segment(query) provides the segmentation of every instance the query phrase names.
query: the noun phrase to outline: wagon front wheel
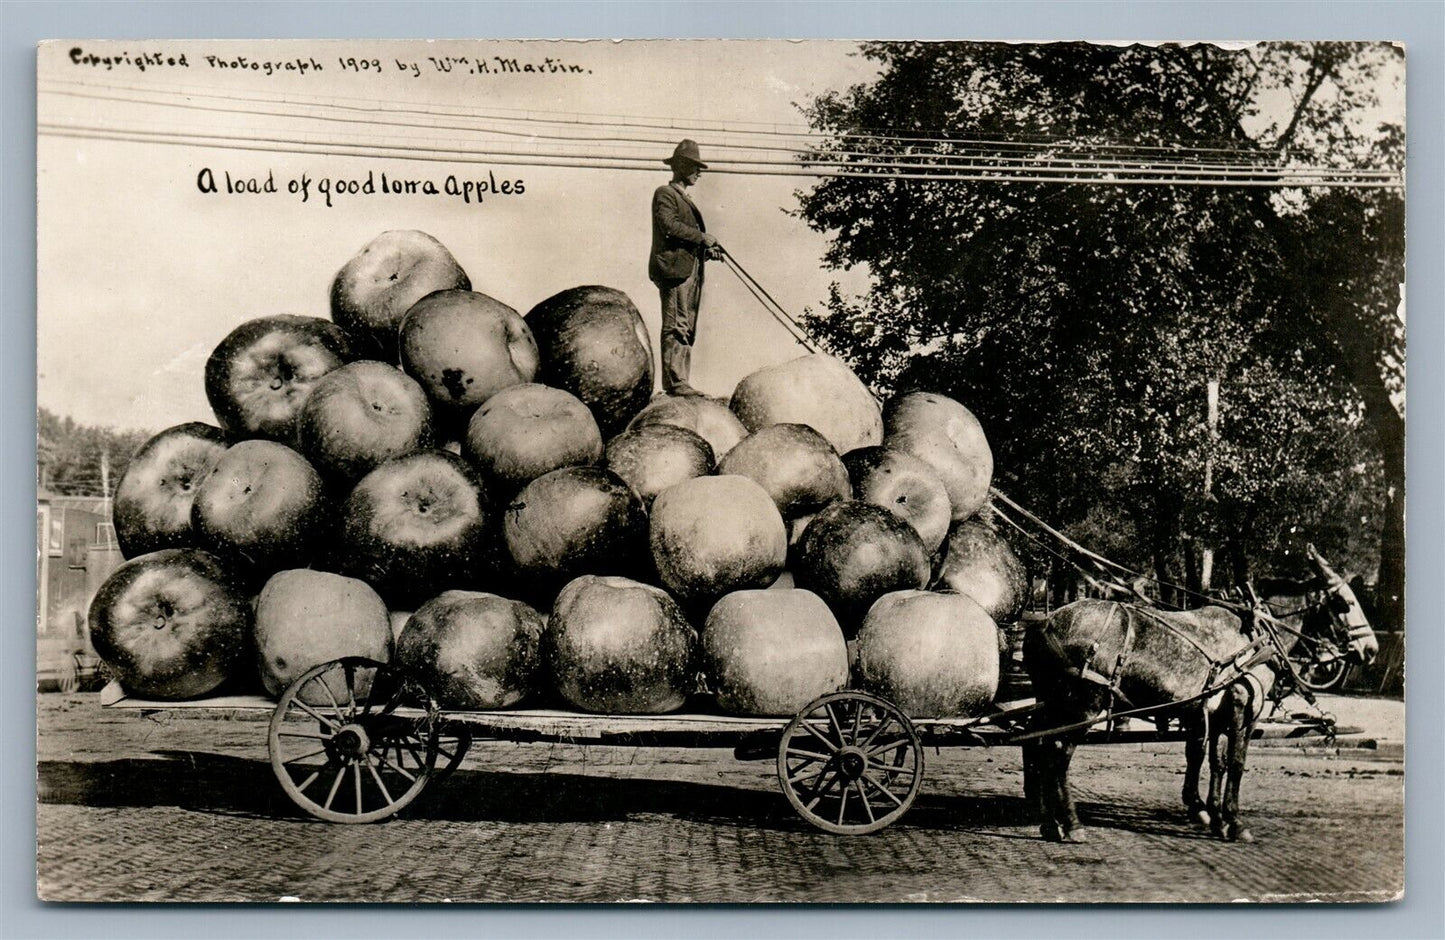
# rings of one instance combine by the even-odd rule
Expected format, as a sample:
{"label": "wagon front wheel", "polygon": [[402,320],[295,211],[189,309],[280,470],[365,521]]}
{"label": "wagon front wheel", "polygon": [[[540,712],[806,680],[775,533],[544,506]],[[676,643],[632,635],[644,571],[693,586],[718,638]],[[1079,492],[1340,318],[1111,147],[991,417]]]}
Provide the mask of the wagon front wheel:
{"label": "wagon front wheel", "polygon": [[922,783],[923,761],[921,743],[912,723],[899,707],[878,696],[846,690],[822,696],[805,707],[784,729],[779,745],[777,771],[782,790],[791,805],[808,823],[834,834],[860,835],[881,830],[901,817],[913,803]]}
{"label": "wagon front wheel", "polygon": [[362,658],[349,657],[315,666],[292,683],[281,696],[270,722],[268,745],[273,771],[290,800],[310,815],[330,822],[361,823],[378,821],[396,814],[419,795],[436,769],[440,737],[439,707],[422,685],[391,666]]}

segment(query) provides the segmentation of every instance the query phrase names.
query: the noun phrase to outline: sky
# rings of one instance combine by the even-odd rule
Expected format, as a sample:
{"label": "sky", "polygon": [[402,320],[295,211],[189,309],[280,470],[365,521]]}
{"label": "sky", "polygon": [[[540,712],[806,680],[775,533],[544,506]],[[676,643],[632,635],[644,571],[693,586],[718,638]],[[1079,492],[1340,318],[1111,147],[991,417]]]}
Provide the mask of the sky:
{"label": "sky", "polygon": [[[327,317],[329,287],[335,272],[371,238],[388,229],[421,229],[447,245],[479,290],[523,312],[557,291],[587,283],[622,289],[637,304],[656,342],[660,300],[646,275],[651,190],[667,181],[670,144],[636,147],[657,160],[655,172],[415,161],[371,157],[287,154],[58,137],[42,133],[38,140],[38,404],[84,423],[153,430],[190,420],[214,421],[201,380],[206,357],[229,331],[247,319],[281,313]],[[676,137],[719,138],[697,127],[735,122],[802,123],[797,107],[815,94],[869,79],[875,71],[844,42],[203,42],[62,42],[41,47],[39,120],[54,123],[256,135],[353,136],[372,144],[438,144],[458,136],[454,131],[322,124],[86,98],[54,91],[155,98],[154,91],[187,91],[191,104],[216,104],[202,93],[330,101],[371,108],[430,106],[645,116],[676,124]],[[833,279],[854,291],[866,286],[864,272],[828,272],[819,264],[827,239],[788,214],[805,179],[705,174],[692,192],[710,230],[790,313],[821,304]],[[708,265],[694,364],[694,385],[723,396],[747,373],[803,353],[722,265]],[[460,198],[414,194],[335,197],[329,209],[314,189],[320,179],[447,179],[486,179],[488,169],[498,181],[523,179],[526,192],[465,204]],[[542,62],[549,58],[586,69],[580,73],[475,75],[437,71],[427,59],[445,56]],[[275,178],[279,193],[202,193],[196,179],[206,167],[218,178]],[[323,71],[224,69],[208,64],[206,56],[229,62],[319,61]],[[382,70],[344,71],[339,60],[379,61]],[[305,203],[285,186],[304,175],[312,181]],[[188,67],[144,63],[143,54],[188,61]]]}
{"label": "sky", "polygon": [[[478,155],[475,162],[424,162],[377,156],[290,154],[39,135],[38,140],[38,403],[86,424],[153,430],[190,420],[213,421],[201,380],[206,357],[232,328],[249,319],[281,313],[327,317],[332,276],[371,238],[388,229],[421,229],[446,244],[479,290],[523,312],[569,286],[600,284],[620,289],[637,304],[656,343],[660,301],[646,275],[651,192],[671,175],[661,161],[684,135],[708,144],[746,139],[714,130],[719,125],[803,127],[799,106],[818,94],[872,79],[877,69],[842,41],[347,42],[61,42],[42,45],[38,63],[40,123],[237,135],[249,146],[261,139],[353,140],[374,146],[457,147],[459,118],[432,120],[417,110],[468,110],[635,117],[660,128],[612,130],[619,136],[656,136],[661,143],[605,145],[646,158],[649,170],[513,166]],[[866,270],[828,271],[819,263],[829,241],[789,214],[811,179],[705,174],[692,192],[710,231],[788,312],[821,307],[833,280],[849,294],[867,290]],[[804,352],[724,266],[708,265],[693,368],[693,385],[725,397],[745,374]],[[489,195],[480,203],[420,194],[336,195],[330,208],[316,190],[322,180],[403,180],[489,179],[524,182],[523,195]],[[277,110],[278,106],[237,100],[259,97],[342,106],[328,114],[412,124],[392,127],[214,111],[214,107]],[[1403,67],[1392,62],[1380,82],[1381,107],[1358,112],[1363,126],[1403,112]],[[196,181],[205,168],[214,178],[274,179],[278,193],[203,193]],[[1252,126],[1287,121],[1294,100],[1284,91],[1264,98]],[[596,145],[513,138],[493,146],[596,152]],[[496,73],[504,59],[543,64],[543,73]],[[310,180],[307,201],[286,191],[288,181]],[[177,101],[187,109],[136,103],[136,97]],[[529,125],[545,132],[576,133],[558,125]],[[306,72],[275,67],[300,60]]]}

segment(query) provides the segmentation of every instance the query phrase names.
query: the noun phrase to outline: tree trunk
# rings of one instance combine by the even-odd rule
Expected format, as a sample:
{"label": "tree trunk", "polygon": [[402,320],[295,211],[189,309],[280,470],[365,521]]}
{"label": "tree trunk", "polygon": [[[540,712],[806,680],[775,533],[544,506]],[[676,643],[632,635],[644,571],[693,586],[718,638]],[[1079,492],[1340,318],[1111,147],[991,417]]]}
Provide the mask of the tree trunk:
{"label": "tree trunk", "polygon": [[1183,546],[1184,572],[1186,595],[1182,600],[1181,606],[1187,608],[1201,607],[1203,591],[1200,557],[1193,539],[1185,539]]}
{"label": "tree trunk", "polygon": [[1385,485],[1382,528],[1376,590],[1378,623],[1374,624],[1376,629],[1401,630],[1405,629],[1405,547],[1405,502],[1405,421],[1392,406],[1385,413],[1372,416],[1383,462]]}

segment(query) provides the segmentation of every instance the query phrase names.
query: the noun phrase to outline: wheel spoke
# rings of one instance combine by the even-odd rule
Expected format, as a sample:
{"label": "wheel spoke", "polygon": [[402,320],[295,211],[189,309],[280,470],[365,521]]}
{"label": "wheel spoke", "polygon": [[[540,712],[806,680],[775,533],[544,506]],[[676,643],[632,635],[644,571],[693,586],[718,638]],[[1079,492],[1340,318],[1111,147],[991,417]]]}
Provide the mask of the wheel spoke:
{"label": "wheel spoke", "polygon": [[312,732],[286,731],[279,731],[277,736],[304,738],[327,741],[331,739],[332,735],[323,734]]}
{"label": "wheel spoke", "polygon": [[298,762],[313,757],[327,753],[326,747],[303,755],[295,757],[287,758],[284,763],[289,764]]}
{"label": "wheel spoke", "polygon": [[[418,764],[419,769],[425,767],[425,761],[413,746],[409,738],[404,738],[400,740],[406,747]],[[398,748],[402,745],[399,743]]]}
{"label": "wheel spoke", "polygon": [[867,753],[870,758],[893,751],[902,746],[910,745],[911,741],[908,737],[901,737],[882,745],[867,750]]}
{"label": "wheel spoke", "polygon": [[804,751],[790,747],[786,750],[789,757],[798,761],[798,764],[791,769],[796,770],[807,764],[829,759],[830,755],[822,754],[815,752]]}
{"label": "wheel spoke", "polygon": [[338,728],[337,724],[332,720],[324,716],[302,701],[299,696],[292,699],[292,703],[309,715],[320,722],[334,733]]}
{"label": "wheel spoke", "polygon": [[812,771],[803,772],[799,772],[788,778],[789,784],[798,783],[806,783],[820,777],[830,769],[830,764],[823,764],[825,765]]}
{"label": "wheel spoke", "polygon": [[[417,779],[414,775],[403,767],[388,761],[382,754],[378,754],[378,759],[382,765],[395,771],[405,777],[410,781],[415,783]],[[398,746],[398,764],[400,763],[401,750]]]}
{"label": "wheel spoke", "polygon": [[342,724],[345,724],[347,720],[337,699],[324,679],[321,677],[327,674],[323,673],[313,677],[312,682],[319,682],[335,710],[338,721]]}
{"label": "wheel spoke", "polygon": [[836,780],[837,776],[837,772],[833,770],[833,777],[825,786],[821,782],[813,791],[813,798],[804,806],[808,811],[812,811],[823,798]]}
{"label": "wheel spoke", "polygon": [[854,705],[851,727],[851,731],[849,740],[855,742],[858,740],[860,725],[864,703],[860,701]]}
{"label": "wheel spoke", "polygon": [[870,824],[876,823],[876,817],[870,802],[864,789],[861,780],[855,780],[854,785],[865,810]]}
{"label": "wheel spoke", "polygon": [[860,747],[866,751],[882,732],[892,721],[892,717],[885,709],[880,716],[878,725],[874,728],[867,738],[860,746]]}
{"label": "wheel spoke", "polygon": [[351,764],[354,772],[354,788],[356,804],[356,811],[358,815],[364,812],[363,804],[361,762],[358,760]]}
{"label": "wheel spoke", "polygon": [[878,781],[870,774],[865,771],[861,779],[865,780],[877,790],[882,793],[895,803],[899,807],[903,807],[903,801],[898,797],[889,789]]}
{"label": "wheel spoke", "polygon": [[850,789],[845,785],[842,789],[837,818],[837,825],[843,826]]}
{"label": "wheel spoke", "polygon": [[829,740],[813,727],[811,722],[806,717],[799,723],[801,727],[827,747],[830,754],[837,750],[839,747]]}
{"label": "wheel spoke", "polygon": [[339,769],[323,805],[323,809],[330,810],[331,806],[340,787],[342,781],[345,775],[346,766],[342,764]]}
{"label": "wheel spoke", "polygon": [[384,717],[394,711],[401,703],[404,691],[404,682],[398,681],[388,697],[386,702],[378,713],[378,715]]}
{"label": "wheel spoke", "polygon": [[826,703],[823,707],[827,715],[829,724],[837,737],[838,745],[841,747],[846,743],[841,725],[834,711],[832,703]]}
{"label": "wheel spoke", "polygon": [[902,774],[910,776],[915,775],[915,770],[911,768],[903,766],[894,766],[875,761],[870,760],[866,762],[869,767],[891,774]]}
{"label": "wheel spoke", "polygon": [[394,803],[395,801],[378,772],[369,755],[365,755],[364,759],[369,772],[382,793],[387,805]]}
{"label": "wheel spoke", "polygon": [[324,765],[318,769],[297,786],[297,791],[303,793],[311,784],[317,780],[328,765]]}

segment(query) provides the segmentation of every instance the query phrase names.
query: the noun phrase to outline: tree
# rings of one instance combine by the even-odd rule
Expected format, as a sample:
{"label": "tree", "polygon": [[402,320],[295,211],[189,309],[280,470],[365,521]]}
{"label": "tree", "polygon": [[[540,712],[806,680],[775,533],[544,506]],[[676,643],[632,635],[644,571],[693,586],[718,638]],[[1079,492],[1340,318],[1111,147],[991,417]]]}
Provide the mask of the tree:
{"label": "tree", "polygon": [[37,450],[41,473],[40,485],[57,494],[76,496],[104,496],[102,462],[106,462],[111,496],[134,453],[152,436],[147,431],[122,431],[103,427],[79,425],[69,417],[60,417],[41,407],[38,412]]}
{"label": "tree", "polygon": [[[824,263],[837,267],[867,264],[874,287],[860,299],[832,292],[824,310],[805,317],[809,330],[881,391],[926,385],[956,396],[975,410],[991,435],[1005,487],[1074,531],[1132,533],[1132,544],[1115,547],[1120,558],[1176,583],[1197,576],[1196,546],[1222,545],[1235,575],[1248,576],[1251,564],[1288,569],[1305,537],[1337,556],[1379,558],[1381,520],[1395,512],[1393,453],[1403,456],[1403,424],[1388,392],[1399,388],[1404,349],[1396,312],[1403,262],[1401,197],[1393,190],[1325,192],[1213,186],[1114,186],[828,178],[800,197],[800,216],[832,238]],[[1269,44],[1231,52],[1216,47],[880,43],[862,49],[883,67],[875,82],[819,97],[807,110],[814,127],[833,135],[822,156],[897,147],[862,134],[883,127],[917,153],[956,154],[960,141],[1039,140],[1061,155],[1110,141],[1138,148],[1218,148],[1219,160],[1268,151],[1291,161],[1318,160],[1368,146],[1371,161],[1398,166],[1400,134],[1378,96],[1399,69],[1399,50],[1380,44]],[[1225,417],[1215,438],[1205,422],[1205,384],[1212,377],[1222,381]],[[1214,468],[1212,493],[1202,492],[1205,463]]]}

